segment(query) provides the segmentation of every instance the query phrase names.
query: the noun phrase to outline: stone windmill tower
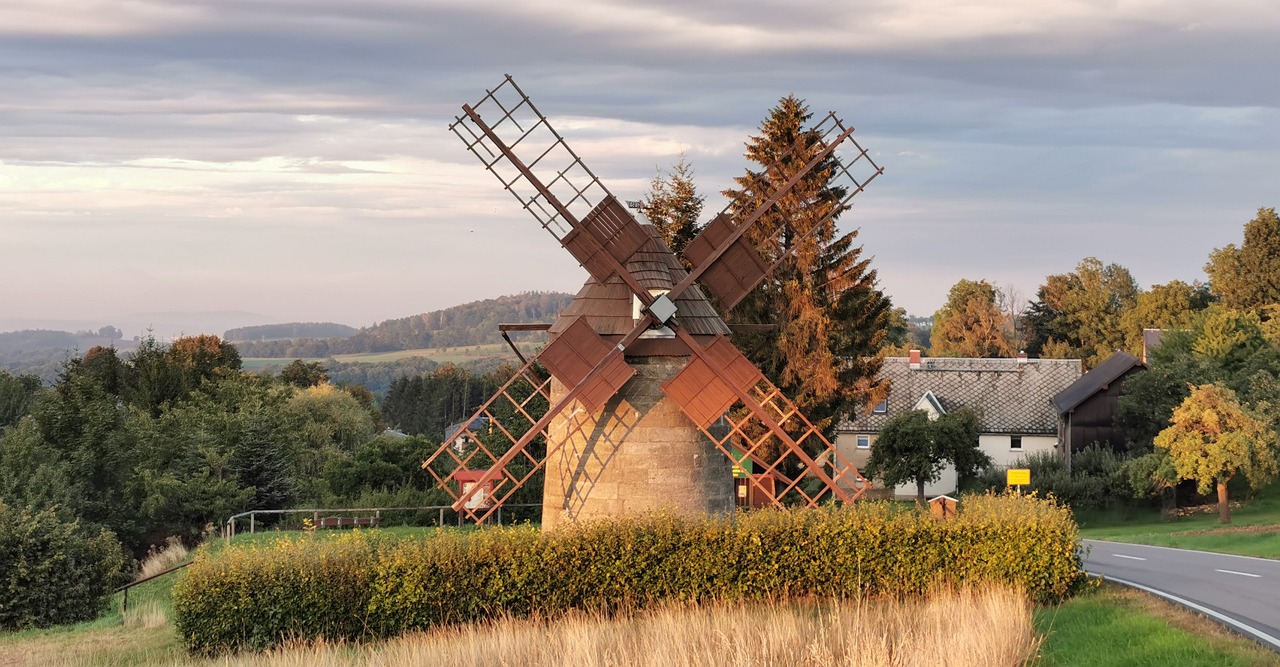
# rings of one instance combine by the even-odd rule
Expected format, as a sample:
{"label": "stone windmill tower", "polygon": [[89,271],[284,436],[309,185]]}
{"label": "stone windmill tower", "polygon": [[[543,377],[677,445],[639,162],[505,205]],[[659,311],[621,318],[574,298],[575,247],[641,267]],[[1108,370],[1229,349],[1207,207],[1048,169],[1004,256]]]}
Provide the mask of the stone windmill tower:
{"label": "stone windmill tower", "polygon": [[728,340],[729,331],[703,289],[725,310],[733,308],[779,264],[765,261],[756,248],[777,238],[753,238],[748,232],[806,173],[820,165],[848,183],[837,211],[881,172],[839,119],[830,113],[787,155],[790,166],[775,165],[765,175],[758,205],[719,213],[684,251],[688,272],[651,226],[639,221],[605,188],[509,76],[473,106],[467,104],[451,128],[530,213],[589,273],[590,279],[550,329],[550,343],[463,424],[475,446],[459,450],[451,441],[443,445],[422,464],[455,499],[455,509],[481,523],[544,468],[543,524],[668,507],[698,514],[732,509],[732,464],[749,460],[759,472],[749,483],[773,505],[814,504],[831,497],[851,502],[867,490],[867,482],[787,398]]}

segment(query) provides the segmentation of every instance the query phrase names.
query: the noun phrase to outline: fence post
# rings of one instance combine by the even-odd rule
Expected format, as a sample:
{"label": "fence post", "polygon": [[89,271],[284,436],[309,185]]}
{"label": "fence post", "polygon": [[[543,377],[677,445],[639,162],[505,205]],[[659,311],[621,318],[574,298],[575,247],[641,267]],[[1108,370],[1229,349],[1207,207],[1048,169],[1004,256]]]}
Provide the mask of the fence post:
{"label": "fence post", "polygon": [[255,513],[250,513],[249,519],[250,527],[250,534],[255,534]]}

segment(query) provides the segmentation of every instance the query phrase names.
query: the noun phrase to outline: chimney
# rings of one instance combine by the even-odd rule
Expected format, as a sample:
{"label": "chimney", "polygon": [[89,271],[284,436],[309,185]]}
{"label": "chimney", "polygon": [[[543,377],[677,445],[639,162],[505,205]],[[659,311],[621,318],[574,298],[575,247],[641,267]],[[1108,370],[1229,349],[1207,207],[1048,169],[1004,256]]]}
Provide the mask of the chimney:
{"label": "chimney", "polygon": [[913,349],[909,351],[909,365],[910,369],[919,369],[921,364],[921,350]]}
{"label": "chimney", "polygon": [[1017,355],[1017,364],[1024,364],[1028,362],[1028,354],[1024,351],[1020,351]]}

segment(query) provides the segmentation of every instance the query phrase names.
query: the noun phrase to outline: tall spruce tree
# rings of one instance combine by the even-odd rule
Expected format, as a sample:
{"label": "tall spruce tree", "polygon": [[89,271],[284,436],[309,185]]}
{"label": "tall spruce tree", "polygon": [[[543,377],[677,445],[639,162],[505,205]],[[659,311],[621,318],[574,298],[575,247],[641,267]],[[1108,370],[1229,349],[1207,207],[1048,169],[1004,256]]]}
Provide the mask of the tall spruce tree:
{"label": "tall spruce tree", "polygon": [[693,168],[682,154],[678,163],[664,174],[660,172],[651,179],[650,190],[642,200],[641,210],[647,219],[654,224],[671,250],[679,255],[684,248],[699,232],[698,218],[701,214],[705,198],[698,194],[693,179]]}
{"label": "tall spruce tree", "polygon": [[[835,416],[880,400],[888,391],[876,381],[881,366],[878,354],[887,333],[892,304],[875,286],[876,274],[856,243],[857,229],[841,235],[835,221],[846,208],[840,205],[846,191],[834,183],[835,161],[830,158],[812,169],[760,219],[748,234],[768,262],[786,259],[761,285],[728,315],[729,322],[777,324],[773,331],[736,333],[733,341],[822,428],[834,426]],[[746,143],[746,158],[762,168],[735,179],[737,188],[723,191],[737,214],[751,212],[823,148],[820,135],[806,128],[811,115],[806,103],[794,96],[786,96],[769,112],[758,133]]]}

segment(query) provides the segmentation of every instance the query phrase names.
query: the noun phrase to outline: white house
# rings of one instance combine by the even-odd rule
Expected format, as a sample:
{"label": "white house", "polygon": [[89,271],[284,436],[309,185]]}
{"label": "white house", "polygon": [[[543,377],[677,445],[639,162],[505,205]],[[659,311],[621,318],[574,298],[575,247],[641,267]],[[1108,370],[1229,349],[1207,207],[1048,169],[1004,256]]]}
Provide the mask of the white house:
{"label": "white house", "polygon": [[[962,408],[973,409],[979,420],[979,448],[989,456],[997,466],[1008,467],[1027,454],[1043,451],[1061,451],[1062,437],[1059,418],[1051,399],[1082,376],[1080,360],[1029,359],[1022,355],[1015,359],[943,358],[921,358],[919,351],[912,351],[910,357],[889,357],[884,360],[880,377],[889,383],[889,397],[865,413],[843,421],[838,425],[836,447],[845,458],[862,469],[869,458],[880,429],[893,416],[915,409],[925,410],[935,417]],[[925,495],[930,496],[955,493],[957,484],[955,469],[948,466],[939,481],[926,486]],[[915,497],[914,484],[895,488],[894,496]]]}

